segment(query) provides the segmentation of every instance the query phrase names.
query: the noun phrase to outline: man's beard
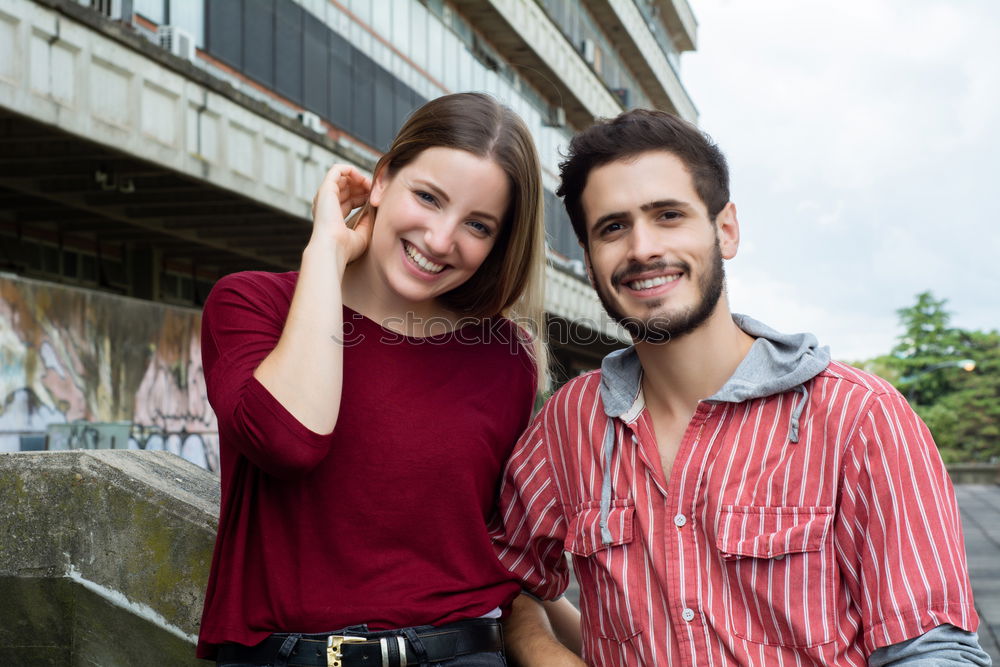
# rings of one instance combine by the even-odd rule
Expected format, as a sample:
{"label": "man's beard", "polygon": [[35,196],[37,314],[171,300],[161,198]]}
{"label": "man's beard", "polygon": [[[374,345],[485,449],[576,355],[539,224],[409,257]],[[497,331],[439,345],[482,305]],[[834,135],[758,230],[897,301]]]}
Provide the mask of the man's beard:
{"label": "man's beard", "polygon": [[[630,334],[635,342],[661,343],[684,336],[702,325],[713,312],[721,296],[725,281],[725,274],[720,245],[717,239],[708,269],[697,281],[701,300],[693,306],[681,309],[677,312],[661,314],[645,319],[625,315],[619,308],[602,281],[595,275],[595,289],[607,313]],[[644,266],[634,262],[612,277],[612,287],[616,289],[632,276],[651,271],[661,271],[668,268],[678,268],[690,276],[690,266],[685,262],[655,262]],[[645,305],[652,310],[662,305],[661,301],[649,302]]]}

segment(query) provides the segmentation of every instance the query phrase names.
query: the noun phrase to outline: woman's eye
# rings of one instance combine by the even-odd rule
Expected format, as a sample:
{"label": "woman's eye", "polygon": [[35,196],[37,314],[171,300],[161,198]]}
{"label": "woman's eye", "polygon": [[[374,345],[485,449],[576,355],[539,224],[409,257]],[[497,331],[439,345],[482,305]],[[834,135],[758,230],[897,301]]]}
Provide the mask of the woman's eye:
{"label": "woman's eye", "polygon": [[437,200],[433,195],[427,192],[417,190],[419,191],[415,191],[415,195],[422,201],[429,204],[436,204]]}
{"label": "woman's eye", "polygon": [[474,220],[470,220],[467,224],[482,235],[487,236],[492,235],[492,229],[487,225],[481,222]]}

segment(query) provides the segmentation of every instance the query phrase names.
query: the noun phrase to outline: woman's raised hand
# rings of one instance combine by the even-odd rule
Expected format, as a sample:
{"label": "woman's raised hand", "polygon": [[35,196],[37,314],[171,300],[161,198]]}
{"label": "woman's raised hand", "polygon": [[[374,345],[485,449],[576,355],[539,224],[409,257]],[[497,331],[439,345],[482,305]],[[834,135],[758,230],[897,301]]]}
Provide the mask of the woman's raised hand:
{"label": "woman's raised hand", "polygon": [[364,204],[368,199],[371,189],[371,181],[352,166],[339,164],[332,167],[326,174],[313,201],[313,230],[309,246],[327,247],[340,253],[345,265],[361,256],[367,248],[372,228],[371,216],[366,216],[358,221],[353,229],[344,224],[346,217],[354,209]]}

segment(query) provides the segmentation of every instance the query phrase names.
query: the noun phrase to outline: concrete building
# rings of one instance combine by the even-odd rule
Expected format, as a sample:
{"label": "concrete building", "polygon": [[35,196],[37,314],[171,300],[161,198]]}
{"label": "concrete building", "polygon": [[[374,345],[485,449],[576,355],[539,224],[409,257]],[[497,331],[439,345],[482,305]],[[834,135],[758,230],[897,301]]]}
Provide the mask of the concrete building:
{"label": "concrete building", "polygon": [[[679,77],[679,54],[696,47],[696,22],[686,0],[2,0],[0,6],[0,337],[2,348],[0,451],[39,448],[53,432],[73,446],[104,446],[113,436],[135,448],[167,448],[212,469],[216,461],[215,425],[200,376],[198,309],[217,277],[236,270],[295,270],[310,229],[310,201],[327,167],[345,161],[369,171],[408,113],[425,101],[448,92],[475,90],[491,93],[524,117],[542,154],[549,241],[546,306],[557,376],[568,377],[596,365],[600,357],[623,340],[585,281],[580,252],[555,190],[559,152],[574,131],[633,106],[656,106],[696,122],[698,114]],[[100,426],[54,426],[83,420]]]}

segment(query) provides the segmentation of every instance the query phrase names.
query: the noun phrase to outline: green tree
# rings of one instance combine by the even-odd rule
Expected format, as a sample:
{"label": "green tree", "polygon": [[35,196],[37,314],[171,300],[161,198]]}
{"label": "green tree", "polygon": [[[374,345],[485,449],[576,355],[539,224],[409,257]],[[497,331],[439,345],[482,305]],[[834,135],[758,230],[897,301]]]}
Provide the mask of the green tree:
{"label": "green tree", "polygon": [[[905,395],[932,433],[946,463],[978,461],[985,462],[1000,460],[1000,332],[965,331],[951,326],[946,299],[937,300],[930,291],[917,294],[915,305],[897,310],[903,331],[891,353],[863,362],[860,366],[889,380]],[[970,373],[957,365],[963,359],[971,359],[976,365]]]}
{"label": "green tree", "polygon": [[942,367],[945,363],[970,358],[962,355],[967,347],[965,332],[950,327],[950,313],[945,309],[947,299],[936,300],[930,291],[917,294],[917,302],[912,306],[897,310],[904,331],[893,349],[889,359],[883,359],[886,365],[897,370],[899,379],[896,384],[914,405],[932,405],[942,397],[954,391],[957,374],[954,368]]}
{"label": "green tree", "polygon": [[969,461],[991,462],[1000,458],[1000,332],[966,332],[966,346],[962,352],[977,363],[974,372],[953,373],[953,390],[929,406],[918,406],[917,410],[933,433],[946,462]]}

